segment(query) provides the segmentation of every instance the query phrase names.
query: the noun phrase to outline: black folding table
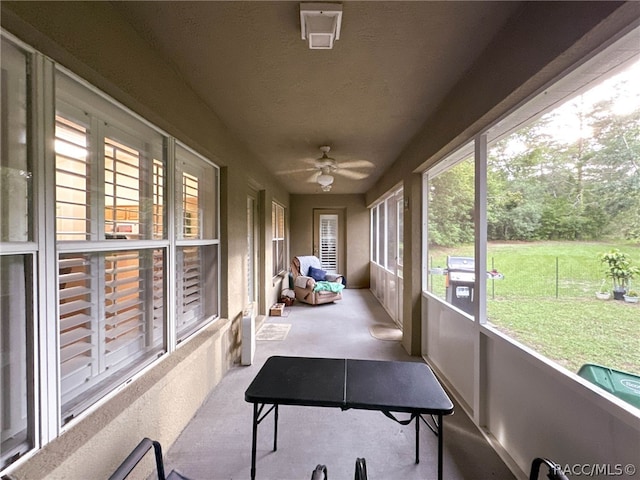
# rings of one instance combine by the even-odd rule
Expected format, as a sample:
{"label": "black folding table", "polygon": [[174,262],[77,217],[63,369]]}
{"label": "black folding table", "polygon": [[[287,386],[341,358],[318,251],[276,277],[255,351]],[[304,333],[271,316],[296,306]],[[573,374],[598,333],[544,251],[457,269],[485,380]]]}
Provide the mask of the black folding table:
{"label": "black folding table", "polygon": [[[416,463],[419,463],[419,427],[421,419],[438,437],[438,479],[442,480],[443,433],[442,417],[453,413],[453,404],[430,368],[422,362],[407,362],[320,358],[275,356],[268,359],[245,392],[245,400],[253,405],[253,429],[251,471],[251,479],[255,480],[256,468],[257,429],[260,422],[274,411],[274,442],[273,451],[277,450],[278,405],[289,405],[325,407],[335,407],[343,409],[359,409],[380,411],[393,420],[406,425],[415,420],[416,440]],[[407,413],[411,416],[406,420],[398,420],[393,413]],[[431,415],[432,425],[422,415]],[[262,414],[266,405],[271,406]]]}

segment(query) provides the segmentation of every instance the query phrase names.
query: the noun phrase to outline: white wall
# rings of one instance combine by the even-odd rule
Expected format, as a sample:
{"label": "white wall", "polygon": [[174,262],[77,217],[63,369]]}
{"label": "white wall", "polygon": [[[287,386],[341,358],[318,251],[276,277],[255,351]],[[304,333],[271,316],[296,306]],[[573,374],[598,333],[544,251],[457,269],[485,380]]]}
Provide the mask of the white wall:
{"label": "white wall", "polygon": [[473,408],[475,395],[474,388],[474,342],[475,328],[473,322],[464,315],[450,307],[441,300],[429,294],[423,294],[423,318],[430,318],[429,324],[423,321],[422,336],[422,356],[428,356],[430,362],[447,380],[456,390],[458,394],[458,401],[463,402],[469,409]]}
{"label": "white wall", "polygon": [[[621,476],[626,479],[640,478],[640,416],[637,409],[598,389],[574,374],[554,364],[488,326],[478,325],[437,298],[425,293],[423,297],[422,331],[423,335],[423,356],[445,380],[446,386],[474,419],[483,432],[496,444],[497,449],[519,478],[525,478],[534,457],[548,457],[562,465],[609,465],[612,470],[617,466],[634,465],[636,474]],[[474,372],[486,372],[477,382]],[[588,478],[612,478],[604,475],[595,475]]]}
{"label": "white wall", "polygon": [[402,317],[401,304],[403,292],[402,278],[398,278],[396,274],[389,271],[377,264],[370,262],[370,289],[397,325],[402,328]]}

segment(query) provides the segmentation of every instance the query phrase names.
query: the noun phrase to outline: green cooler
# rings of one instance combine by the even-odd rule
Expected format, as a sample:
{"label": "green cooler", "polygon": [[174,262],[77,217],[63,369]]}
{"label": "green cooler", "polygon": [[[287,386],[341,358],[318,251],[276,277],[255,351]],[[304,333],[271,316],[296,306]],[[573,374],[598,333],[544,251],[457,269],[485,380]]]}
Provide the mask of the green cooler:
{"label": "green cooler", "polygon": [[640,409],[640,376],[598,365],[592,364],[585,364],[578,370],[578,375],[632,405]]}

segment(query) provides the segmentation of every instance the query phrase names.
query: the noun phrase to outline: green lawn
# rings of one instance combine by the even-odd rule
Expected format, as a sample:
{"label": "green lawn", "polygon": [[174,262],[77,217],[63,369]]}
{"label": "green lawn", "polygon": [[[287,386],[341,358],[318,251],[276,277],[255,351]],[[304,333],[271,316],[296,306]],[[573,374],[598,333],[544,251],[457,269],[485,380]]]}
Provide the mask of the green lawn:
{"label": "green lawn", "polygon": [[[627,244],[567,242],[537,242],[533,243],[490,244],[488,255],[488,270],[493,266],[504,275],[504,279],[487,283],[488,319],[499,329],[575,373],[584,363],[595,363],[640,375],[640,305],[611,300],[603,301],[595,299],[594,293],[599,287],[603,278],[602,268],[597,259],[599,253],[616,247],[628,253],[640,265],[640,246]],[[444,249],[431,252],[432,266],[446,266],[446,255],[473,256],[473,247],[462,247],[458,249]],[[433,275],[431,279],[434,293],[444,296],[444,276]],[[636,279],[635,289],[640,285],[640,279]]]}

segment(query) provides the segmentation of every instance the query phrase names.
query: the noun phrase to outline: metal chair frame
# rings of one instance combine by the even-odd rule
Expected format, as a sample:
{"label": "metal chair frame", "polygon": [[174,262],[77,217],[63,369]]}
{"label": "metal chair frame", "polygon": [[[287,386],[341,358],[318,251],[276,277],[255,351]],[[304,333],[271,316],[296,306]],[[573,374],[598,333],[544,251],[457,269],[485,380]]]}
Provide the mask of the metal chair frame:
{"label": "metal chair frame", "polygon": [[160,443],[145,437],[135,448],[120,465],[117,469],[109,478],[109,480],[125,480],[137,465],[145,456],[149,450],[153,447],[155,456],[156,470],[158,480],[190,480],[178,472],[174,470],[170,472],[168,477],[165,476],[165,471],[162,454],[162,449]]}

